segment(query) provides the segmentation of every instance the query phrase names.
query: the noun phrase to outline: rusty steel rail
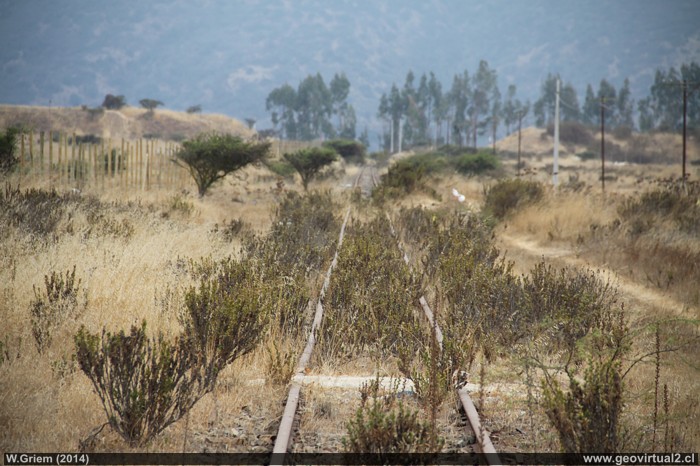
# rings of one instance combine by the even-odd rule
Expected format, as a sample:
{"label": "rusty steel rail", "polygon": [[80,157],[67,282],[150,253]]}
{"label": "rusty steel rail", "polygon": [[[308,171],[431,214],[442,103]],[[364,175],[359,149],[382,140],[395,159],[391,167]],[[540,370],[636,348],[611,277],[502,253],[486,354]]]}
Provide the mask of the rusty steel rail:
{"label": "rusty steel rail", "polygon": [[[482,427],[477,410],[470,397],[465,387],[457,390],[458,397],[466,415],[471,429],[475,436],[476,441],[475,448],[478,453],[487,454],[486,459],[489,464],[494,465],[501,464],[496,451],[491,441],[487,430]],[[431,327],[435,332],[435,337],[439,345],[441,352],[443,347],[443,334],[427,301],[424,296],[421,296],[419,301],[426,317]],[[403,255],[403,259],[410,268],[410,259],[397,234],[390,216],[386,213],[392,235],[395,237],[398,246]]]}
{"label": "rusty steel rail", "polygon": [[[349,207],[346,211],[339,235],[339,239],[333,259],[326,273],[317,302],[314,318],[306,345],[299,359],[292,381],[273,449],[273,455],[286,454],[292,442],[292,432],[295,415],[298,407],[303,379],[307,368],[310,362],[316,339],[317,332],[321,325],[323,317],[323,307],[322,302],[329,285],[332,272],[336,267],[340,248],[343,242],[345,231],[352,207]],[[365,171],[364,167],[352,186],[356,188]]]}

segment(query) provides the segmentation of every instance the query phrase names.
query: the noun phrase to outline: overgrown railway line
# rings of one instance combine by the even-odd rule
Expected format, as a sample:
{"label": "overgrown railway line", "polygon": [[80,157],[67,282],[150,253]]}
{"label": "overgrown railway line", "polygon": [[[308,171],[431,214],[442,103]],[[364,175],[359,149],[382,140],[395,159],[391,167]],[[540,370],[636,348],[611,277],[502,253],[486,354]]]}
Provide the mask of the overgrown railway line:
{"label": "overgrown railway line", "polygon": [[[283,414],[280,422],[273,449],[271,464],[286,464],[287,455],[292,453],[295,439],[295,428],[300,424],[299,406],[306,374],[310,367],[312,354],[316,344],[320,328],[323,324],[324,300],[330,284],[332,273],[336,269],[347,226],[353,209],[352,204],[346,210],[340,231],[336,251],[326,273],[316,304],[313,322],[310,328],[308,340],[296,366],[296,370],[291,382]],[[465,435],[474,438],[472,452],[488,454],[485,457],[490,464],[498,464],[499,460],[488,433],[481,423],[478,413],[465,387],[460,385],[455,387],[462,412],[468,423]],[[364,166],[351,186],[353,190],[360,189],[364,196],[369,196],[377,183],[375,168]],[[419,302],[426,318],[426,324],[432,329],[441,351],[443,343],[442,331],[425,297],[421,296]],[[400,240],[391,218],[387,215],[390,228],[404,261],[410,268],[410,260]]]}

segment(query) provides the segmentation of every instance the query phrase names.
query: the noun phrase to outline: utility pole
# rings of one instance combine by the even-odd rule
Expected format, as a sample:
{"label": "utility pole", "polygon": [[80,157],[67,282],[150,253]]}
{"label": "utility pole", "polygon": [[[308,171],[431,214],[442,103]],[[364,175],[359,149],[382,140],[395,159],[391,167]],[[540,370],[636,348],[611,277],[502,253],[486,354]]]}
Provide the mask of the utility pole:
{"label": "utility pole", "polygon": [[390,132],[390,154],[392,154],[393,156],[394,150],[394,119],[392,116],[390,127],[391,125]]}
{"label": "utility pole", "polygon": [[561,80],[557,79],[556,86],[555,116],[554,137],[554,150],[553,173],[553,184],[555,187],[558,186],[558,162],[559,140],[559,111],[560,89],[560,81]]}
{"label": "utility pole", "polygon": [[604,113],[605,107],[604,103],[605,99],[604,97],[601,97],[600,109],[601,111],[601,172],[602,190],[605,194],[605,140],[604,136],[605,132],[605,117]]}
{"label": "utility pole", "polygon": [[685,183],[686,179],[686,138],[687,116],[687,101],[688,97],[687,80],[682,80],[683,100],[683,111],[682,146],[682,182]]}
{"label": "utility pole", "polygon": [[525,116],[526,112],[522,110],[521,110],[519,114],[518,115],[518,153],[517,172],[517,176],[520,177],[521,163],[521,133],[522,121]]}

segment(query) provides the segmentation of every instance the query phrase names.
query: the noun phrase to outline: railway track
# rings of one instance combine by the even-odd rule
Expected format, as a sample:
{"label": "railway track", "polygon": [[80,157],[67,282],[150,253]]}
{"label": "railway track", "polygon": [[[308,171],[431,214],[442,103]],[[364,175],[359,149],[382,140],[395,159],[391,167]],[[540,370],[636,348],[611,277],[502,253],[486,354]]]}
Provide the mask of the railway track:
{"label": "railway track", "polygon": [[[294,442],[294,428],[299,422],[298,411],[304,383],[316,342],[318,332],[323,322],[323,302],[330,283],[332,273],[337,266],[339,252],[344,240],[345,232],[353,207],[351,206],[346,210],[340,231],[336,251],[327,271],[316,304],[316,308],[307,343],[298,361],[290,386],[283,413],[275,440],[270,464],[287,464],[287,457]],[[465,387],[457,388],[458,399],[468,422],[469,430],[464,435],[473,435],[476,441],[472,447],[476,453],[483,453],[488,464],[500,464],[499,458],[486,430],[482,425],[475,407]],[[375,167],[364,166],[352,185],[353,189],[361,189],[363,195],[369,196],[372,190],[378,183]],[[419,301],[429,325],[433,330],[440,349],[442,351],[443,339],[442,332],[425,297],[421,296]],[[391,219],[387,214],[391,232],[394,237],[406,263],[410,268],[410,259],[397,234]]]}

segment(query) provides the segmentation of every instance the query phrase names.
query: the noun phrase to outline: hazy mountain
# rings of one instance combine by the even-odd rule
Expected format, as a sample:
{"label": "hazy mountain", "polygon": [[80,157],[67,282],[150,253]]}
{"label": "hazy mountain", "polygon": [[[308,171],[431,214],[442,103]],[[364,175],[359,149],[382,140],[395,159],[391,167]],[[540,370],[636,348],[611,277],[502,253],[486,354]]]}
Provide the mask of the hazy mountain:
{"label": "hazy mountain", "polygon": [[582,102],[586,84],[609,78],[617,87],[629,76],[636,98],[646,94],[656,68],[700,60],[700,3],[695,0],[555,1],[466,1],[462,0],[310,1],[188,1],[0,0],[0,103],[67,106],[100,104],[106,93],[123,94],[132,106],[144,97],[158,99],[174,110],[200,103],[205,112],[221,112],[238,118],[257,117],[259,128],[269,126],[269,116],[265,109],[265,98],[272,89],[286,82],[295,87],[307,74],[320,72],[328,83],[335,72],[346,72],[352,86],[349,100],[358,112],[358,132],[365,124],[380,128],[375,118],[379,96],[395,82],[401,86],[409,68],[419,77],[424,72],[434,71],[446,89],[450,87],[454,73],[475,70],[481,58],[497,69],[502,93],[510,82],[519,86],[518,98],[537,99],[540,83],[550,71],[573,83]]}

